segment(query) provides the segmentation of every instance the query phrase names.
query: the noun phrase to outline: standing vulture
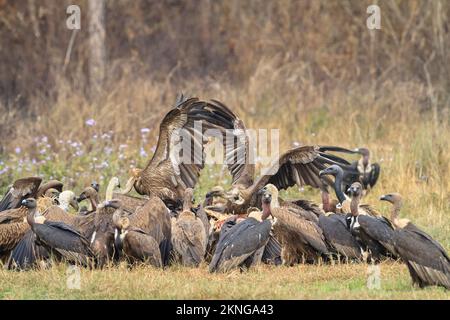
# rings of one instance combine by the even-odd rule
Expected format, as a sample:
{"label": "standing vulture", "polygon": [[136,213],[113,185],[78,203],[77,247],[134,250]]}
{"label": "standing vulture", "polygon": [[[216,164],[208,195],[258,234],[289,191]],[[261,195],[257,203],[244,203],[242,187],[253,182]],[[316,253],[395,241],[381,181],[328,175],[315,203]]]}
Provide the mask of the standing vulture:
{"label": "standing vulture", "polygon": [[29,198],[22,201],[22,205],[28,208],[27,221],[33,231],[36,235],[36,241],[44,247],[45,247],[47,251],[55,255],[56,258],[74,263],[87,265],[90,261],[90,259],[94,257],[93,253],[89,245],[89,241],[77,231],[65,223],[59,222],[47,221],[44,216],[40,215],[36,216],[36,200],[32,198]]}
{"label": "standing vulture", "polygon": [[113,224],[113,220],[117,220],[121,217],[126,216],[129,220],[130,227],[141,229],[147,234],[153,237],[157,242],[160,249],[162,261],[164,266],[168,265],[170,253],[172,248],[171,239],[171,223],[169,210],[158,197],[150,197],[143,206],[138,207],[133,213],[128,212],[123,208],[120,200],[114,199],[110,201],[107,201],[100,206],[102,208],[110,208],[113,210],[113,214],[109,215],[109,219],[104,218],[103,222],[104,226],[102,229],[96,229],[96,237],[106,237],[102,234],[113,234],[111,245],[115,240],[116,246],[122,246],[118,233]]}
{"label": "standing vulture", "polygon": [[201,219],[198,218],[192,210],[193,192],[192,188],[186,188],[183,204],[183,211],[174,220],[172,224],[172,241],[175,259],[181,261],[182,265],[186,266],[197,267],[203,259],[206,251],[207,239],[204,225]]}
{"label": "standing vulture", "polygon": [[238,267],[242,269],[250,267],[253,263],[254,256],[260,252],[268,242],[273,221],[272,219],[267,219],[261,222],[251,217],[239,223],[234,220],[227,220],[222,226],[219,238],[214,255],[209,266],[209,272],[227,272]]}
{"label": "standing vulture", "polygon": [[396,251],[400,257],[406,264],[412,279],[413,283],[421,288],[431,285],[438,285],[450,289],[450,259],[445,249],[435,240],[429,235],[406,219],[399,219],[398,217],[402,204],[402,199],[401,195],[397,193],[383,195],[380,200],[389,202],[393,204],[391,219],[396,229],[394,236],[394,242]]}
{"label": "standing vulture", "polygon": [[351,163],[350,166],[342,166],[344,173],[342,181],[342,187],[345,191],[348,190],[353,182],[360,182],[366,192],[370,191],[374,187],[378,180],[380,174],[381,168],[378,163],[372,163],[370,157],[370,150],[366,148],[357,148],[353,150],[343,148],[339,147],[332,147],[324,146],[320,148],[323,151],[339,152],[353,154],[357,154],[362,155],[360,159]]}
{"label": "standing vulture", "polygon": [[149,264],[159,268],[163,266],[158,242],[150,235],[140,228],[132,227],[131,228],[129,218],[126,216],[115,215],[113,218],[114,223],[119,232],[120,242],[120,246],[128,259],[132,263],[139,261],[149,263]]}
{"label": "standing vulture", "polygon": [[307,220],[289,210],[289,208],[280,206],[278,199],[278,190],[273,184],[268,184],[259,192],[262,194],[263,220],[272,215],[276,221],[273,226],[274,235],[280,242],[282,246],[282,256],[283,264],[288,265],[292,265],[301,262],[309,262],[314,263],[319,261],[321,257],[323,257],[330,254],[323,232],[315,222]]}
{"label": "standing vulture", "polygon": [[370,261],[378,262],[385,257],[396,257],[393,238],[394,236],[394,229],[391,222],[386,217],[374,217],[366,215],[361,215],[359,209],[359,202],[362,196],[363,190],[362,185],[358,182],[354,182],[348,190],[351,197],[351,213],[346,216],[347,226],[363,248],[368,252]]}
{"label": "standing vulture", "polygon": [[226,131],[230,135],[236,127],[238,119],[226,106],[216,101],[207,102],[201,101],[197,98],[181,99],[174,108],[167,113],[160,125],[159,137],[155,153],[144,169],[136,169],[132,171],[132,176],[127,184],[127,188],[122,192],[127,193],[133,188],[141,195],[156,196],[163,200],[166,205],[172,209],[180,208],[185,189],[194,187],[198,180],[201,170],[204,166],[205,161],[204,152],[204,146],[208,141],[207,137],[218,135],[222,138],[227,136]]}

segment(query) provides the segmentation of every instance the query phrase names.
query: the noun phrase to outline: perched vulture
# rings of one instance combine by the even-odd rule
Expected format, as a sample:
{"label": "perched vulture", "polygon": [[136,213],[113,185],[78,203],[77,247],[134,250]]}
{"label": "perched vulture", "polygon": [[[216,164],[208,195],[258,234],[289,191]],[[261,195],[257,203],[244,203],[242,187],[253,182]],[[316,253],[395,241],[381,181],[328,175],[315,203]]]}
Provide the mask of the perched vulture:
{"label": "perched vulture", "polygon": [[393,237],[394,237],[394,229],[390,220],[382,216],[374,217],[360,214],[359,206],[359,202],[362,196],[363,190],[362,185],[358,182],[354,182],[349,189],[349,193],[351,196],[351,212],[346,218],[347,226],[356,238],[363,249],[368,252],[370,261],[377,262],[386,257],[390,257],[395,258],[396,256]]}
{"label": "perched vulture", "polygon": [[[198,179],[205,162],[204,147],[208,141],[208,137],[218,136],[222,138],[227,136],[226,132],[232,135],[239,123],[239,119],[225,106],[217,101],[207,102],[194,98],[180,100],[175,107],[167,113],[160,125],[159,137],[155,153],[144,169],[136,169],[132,171],[132,175],[123,193],[128,193],[132,187],[141,195],[156,196],[163,200],[168,207],[172,209],[181,207],[185,189],[194,187]],[[229,153],[233,151],[225,150]]]}
{"label": "perched vulture", "polygon": [[394,243],[396,251],[399,256],[407,265],[413,284],[417,285],[421,288],[431,285],[438,285],[450,289],[450,259],[445,249],[435,240],[425,232],[406,219],[400,219],[398,218],[402,205],[402,199],[401,195],[397,193],[383,195],[380,200],[389,202],[393,204],[391,219],[396,229],[394,235]]}
{"label": "perched vulture", "polygon": [[273,184],[268,184],[258,192],[262,195],[263,219],[267,219],[271,215],[276,221],[273,225],[273,231],[276,238],[280,241],[282,248],[282,254],[283,264],[288,265],[304,262],[311,263],[315,263],[330,254],[324,235],[317,223],[306,219],[299,215],[294,213],[287,207],[280,206],[278,199],[278,190]]}
{"label": "perched vulture", "polygon": [[173,219],[172,228],[172,241],[175,259],[181,262],[185,266],[197,267],[201,262],[205,255],[207,243],[207,239],[204,225],[201,219],[198,218],[192,210],[193,192],[192,188],[186,188],[183,204],[183,211],[177,216],[179,217]]}

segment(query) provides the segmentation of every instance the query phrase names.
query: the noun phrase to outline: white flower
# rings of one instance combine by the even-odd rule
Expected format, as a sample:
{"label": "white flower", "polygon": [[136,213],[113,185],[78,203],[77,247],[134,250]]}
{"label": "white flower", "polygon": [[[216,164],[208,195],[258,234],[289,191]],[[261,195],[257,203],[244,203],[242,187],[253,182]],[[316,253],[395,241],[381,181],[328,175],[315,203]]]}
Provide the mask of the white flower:
{"label": "white flower", "polygon": [[87,126],[93,126],[97,123],[96,122],[95,120],[91,118],[91,119],[86,120],[85,123]]}

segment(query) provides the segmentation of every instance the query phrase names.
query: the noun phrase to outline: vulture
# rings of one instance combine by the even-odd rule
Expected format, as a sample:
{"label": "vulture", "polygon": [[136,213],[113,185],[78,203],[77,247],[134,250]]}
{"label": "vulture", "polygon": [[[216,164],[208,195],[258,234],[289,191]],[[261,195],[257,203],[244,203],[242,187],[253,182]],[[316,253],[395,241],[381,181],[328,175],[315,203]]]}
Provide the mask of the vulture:
{"label": "vulture", "polygon": [[214,255],[209,265],[209,272],[227,272],[235,268],[245,269],[254,264],[254,260],[261,259],[262,250],[264,250],[264,246],[268,243],[272,226],[274,220],[270,219],[266,219],[261,222],[252,217],[246,219],[236,224],[235,216],[234,219],[229,219],[222,225],[219,238]]}
{"label": "vulture", "polygon": [[70,226],[62,222],[50,221],[40,214],[36,215],[36,200],[32,198],[22,200],[22,205],[28,208],[27,221],[36,236],[36,241],[59,260],[61,260],[84,265],[89,264],[90,259],[94,257],[92,250],[90,249],[89,242],[84,236]]}
{"label": "vulture", "polygon": [[295,185],[302,187],[306,185],[316,188],[324,188],[334,182],[327,177],[319,178],[319,172],[332,164],[342,165],[348,163],[347,161],[338,157],[322,152],[319,146],[301,146],[290,150],[281,155],[278,161],[268,171],[249,186],[242,184],[233,185],[231,191],[226,194],[227,202],[224,211],[230,213],[245,213],[249,207],[257,207],[261,205],[260,197],[258,193],[265,185],[270,184],[274,185],[279,190],[286,189]]}
{"label": "vulture", "polygon": [[347,227],[346,220],[344,215],[327,212],[329,213],[324,213],[319,216],[318,226],[322,229],[323,233],[328,244],[338,256],[347,262],[355,260],[362,260],[362,249],[357,240],[352,234],[350,230]]}
{"label": "vulture", "polygon": [[201,219],[192,211],[193,191],[191,188],[186,188],[183,203],[183,211],[179,214],[177,218],[173,218],[172,229],[172,242],[174,255],[176,261],[180,261],[183,266],[197,267],[201,262],[205,256],[207,243],[207,238],[204,225]]}
{"label": "vulture", "polygon": [[[76,210],[78,207],[75,194],[71,191],[67,190],[60,193],[58,199],[59,205],[55,205],[51,206],[44,211],[42,215],[47,221],[56,222],[60,222],[68,225],[73,228],[87,238],[92,234],[93,216],[79,216],[68,213],[70,205]],[[36,235],[28,226],[25,233],[18,239],[19,241],[12,251],[7,264],[7,269],[26,269],[35,265],[36,261],[45,260],[49,258],[49,254],[46,248],[36,243]],[[23,207],[26,211],[25,216],[29,210]]]}
{"label": "vulture", "polygon": [[103,228],[96,233],[96,236],[101,236],[105,238],[105,233],[112,234],[111,244],[115,242],[118,247],[122,246],[119,236],[118,231],[113,224],[114,219],[118,220],[120,217],[127,216],[129,220],[130,227],[141,229],[147,234],[153,237],[157,242],[160,249],[162,261],[164,266],[168,265],[170,253],[172,248],[171,239],[171,223],[169,210],[162,201],[162,200],[157,197],[150,197],[143,206],[138,207],[133,213],[128,212],[123,208],[120,200],[114,199],[110,201],[107,201],[100,206],[102,208],[112,209],[114,213],[109,215],[109,219],[105,218],[103,221]]}
{"label": "vulture", "polygon": [[[153,156],[142,170],[136,168],[132,171],[132,175],[123,193],[128,193],[133,187],[140,195],[157,196],[171,209],[178,209],[183,205],[179,199],[183,199],[185,189],[194,187],[198,180],[201,170],[204,166],[205,161],[204,152],[204,146],[208,141],[208,137],[218,136],[222,138],[227,136],[224,130],[227,130],[228,135],[233,134],[239,121],[232,111],[218,101],[201,101],[197,98],[184,99],[182,98],[173,109],[168,112],[160,124],[159,137],[156,149]],[[228,153],[233,152],[226,149]]]}
{"label": "vulture", "polygon": [[320,258],[330,254],[323,232],[316,222],[310,221],[290,211],[288,207],[280,206],[278,199],[278,189],[272,184],[268,184],[258,192],[262,195],[263,219],[267,219],[267,217],[272,216],[276,222],[273,225],[273,231],[276,238],[280,241],[282,248],[282,256],[283,264],[288,265],[292,265],[296,263],[303,262],[313,263],[318,262]]}
{"label": "vulture", "polygon": [[125,255],[132,264],[136,262],[145,262],[156,267],[160,268],[164,265],[162,263],[161,254],[158,242],[149,234],[142,229],[130,226],[130,219],[126,216],[114,215],[113,219],[115,226],[121,234],[117,235],[120,239],[120,247]]}
{"label": "vulture", "polygon": [[346,165],[342,166],[344,170],[344,174],[342,180],[342,187],[345,191],[348,190],[353,182],[359,182],[363,185],[363,190],[367,192],[371,190],[376,184],[380,174],[381,168],[378,163],[372,163],[370,159],[370,150],[366,148],[357,148],[353,150],[343,148],[339,147],[334,147],[322,146],[321,149],[323,151],[339,152],[351,154],[358,154],[362,157],[360,159],[351,163],[350,166]]}
{"label": "vulture", "polygon": [[421,288],[432,285],[444,286],[446,289],[450,289],[450,259],[445,249],[435,240],[429,235],[406,219],[399,219],[398,216],[402,206],[402,199],[401,194],[395,193],[381,196],[380,200],[389,202],[393,204],[391,219],[396,229],[394,235],[394,243],[396,251],[400,258],[405,262],[407,266],[414,285],[418,285]]}
{"label": "vulture", "polygon": [[21,201],[29,197],[35,197],[39,187],[42,181],[42,179],[38,177],[29,177],[16,180],[6,193],[2,198],[0,202],[0,211],[17,208],[21,206]]}
{"label": "vulture", "polygon": [[[342,213],[346,214],[350,213],[350,200],[347,195],[343,193],[342,186],[342,182],[344,171],[340,165],[331,165],[325,169],[320,171],[319,175],[322,179],[325,176],[330,175],[334,176],[335,180],[333,184],[333,188],[337,197],[339,204],[334,206],[335,213]],[[359,204],[359,214],[364,215],[377,216],[381,216],[379,212],[369,205],[365,204]],[[323,204],[327,207],[328,211],[333,211],[333,205],[330,205],[329,196],[328,192],[324,188],[322,191],[322,196]]]}
{"label": "vulture", "polygon": [[[5,263],[10,253],[29,229],[29,226],[25,219],[26,219],[27,209],[24,207],[19,207],[21,208],[7,210],[0,213],[0,261]],[[13,213],[9,215],[5,215],[10,212]]]}
{"label": "vulture", "polygon": [[368,259],[373,262],[378,262],[385,257],[396,257],[394,242],[394,228],[390,220],[382,216],[376,217],[360,214],[359,203],[363,193],[363,187],[359,182],[355,182],[351,186],[348,191],[351,196],[351,213],[346,216],[347,227],[348,227],[356,238],[363,249],[369,254]]}
{"label": "vulture", "polygon": [[97,211],[96,210],[99,202],[98,192],[94,187],[90,186],[86,188],[85,188],[77,198],[77,202],[80,202],[84,200],[89,200],[89,204],[88,213]]}

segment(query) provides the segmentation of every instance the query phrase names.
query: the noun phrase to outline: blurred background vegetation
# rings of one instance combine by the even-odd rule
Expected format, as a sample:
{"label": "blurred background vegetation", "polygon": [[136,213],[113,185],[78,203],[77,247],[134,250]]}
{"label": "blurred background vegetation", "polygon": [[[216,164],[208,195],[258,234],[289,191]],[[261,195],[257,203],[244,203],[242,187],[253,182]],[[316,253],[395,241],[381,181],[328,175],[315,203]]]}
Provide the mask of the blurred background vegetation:
{"label": "blurred background vegetation", "polygon": [[[448,176],[450,172],[449,129],[450,85],[450,33],[449,28],[450,2],[442,0],[331,1],[281,0],[249,0],[133,1],[113,0],[103,1],[104,26],[104,78],[101,90],[93,94],[89,70],[92,57],[89,23],[92,1],[0,0],[0,192],[18,176],[35,174],[64,180],[68,188],[79,189],[93,180],[104,182],[115,174],[125,180],[129,166],[143,165],[152,154],[157,137],[159,121],[181,91],[204,99],[215,98],[230,106],[245,122],[248,128],[280,128],[282,151],[295,144],[335,144],[347,147],[366,146],[372,150],[374,159],[382,164],[382,179],[366,201],[379,205],[376,198],[383,192],[401,191],[407,198],[405,211],[448,246],[450,199]],[[66,8],[71,3],[81,7],[81,29],[75,34],[66,28]],[[367,7],[375,2],[381,7],[381,30],[367,30]],[[227,181],[226,172],[208,168],[200,185],[204,188]],[[71,58],[65,61],[72,38]]]}

